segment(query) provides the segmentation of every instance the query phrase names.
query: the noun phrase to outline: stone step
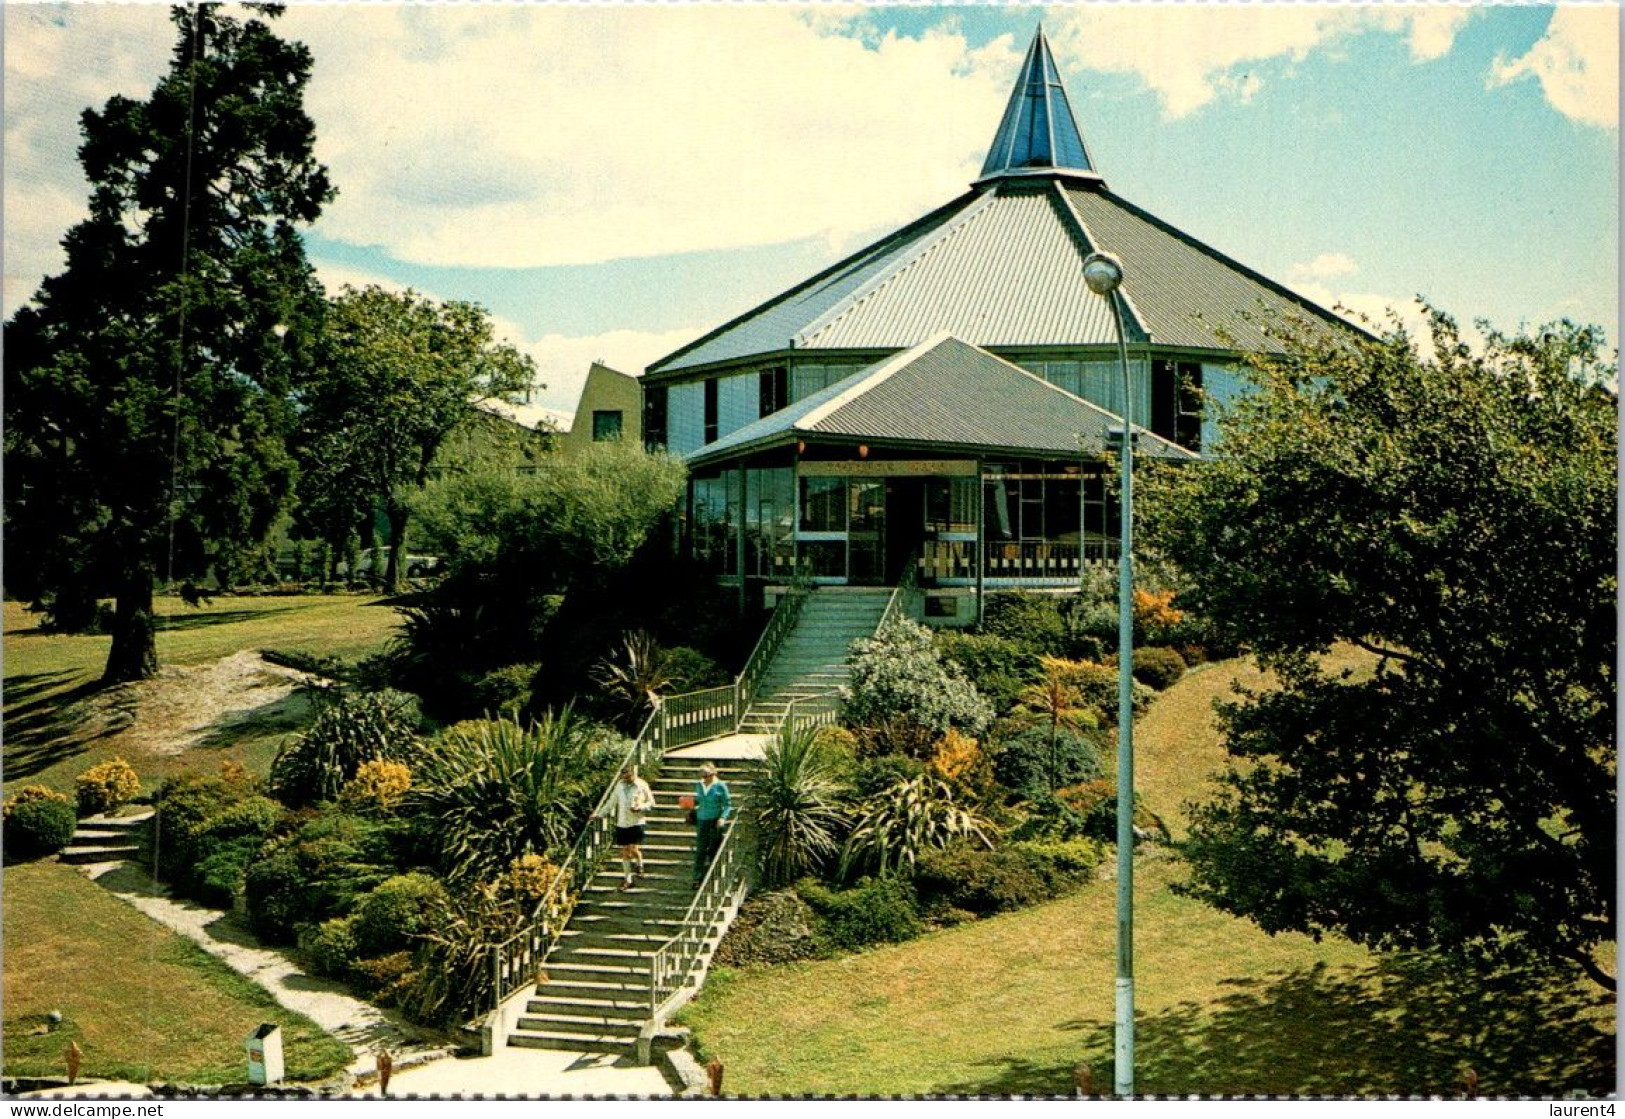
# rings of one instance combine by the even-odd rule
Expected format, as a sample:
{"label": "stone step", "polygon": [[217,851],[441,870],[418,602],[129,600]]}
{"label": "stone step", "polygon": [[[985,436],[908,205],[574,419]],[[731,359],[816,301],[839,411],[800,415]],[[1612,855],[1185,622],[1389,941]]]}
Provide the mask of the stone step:
{"label": "stone step", "polygon": [[641,1022],[650,1012],[648,990],[640,990],[638,998],[627,998],[616,1001],[600,998],[562,995],[550,990],[546,996],[530,1000],[525,1007],[525,1015],[536,1017],[559,1015],[602,1020],[635,1020]]}
{"label": "stone step", "polygon": [[580,927],[572,920],[567,928],[561,933],[557,950],[580,948],[605,948],[645,954],[656,951],[671,938],[672,933],[652,930],[638,931],[601,931],[588,927]]}
{"label": "stone step", "polygon": [[58,857],[61,862],[75,865],[128,860],[138,858],[141,847],[133,845],[110,845],[82,846],[71,844],[62,849]]}
{"label": "stone step", "polygon": [[520,1016],[517,1024],[519,1030],[528,1033],[576,1035],[589,1035],[599,1037],[614,1037],[632,1040],[636,1038],[641,1028],[641,1022],[595,1015],[577,1015],[558,1013],[535,1015],[526,1013]]}
{"label": "stone step", "polygon": [[635,1040],[597,1032],[583,1033],[556,1031],[541,1032],[521,1029],[508,1033],[508,1045],[512,1047],[571,1052],[618,1054],[629,1052],[635,1046]]}
{"label": "stone step", "polygon": [[649,1000],[649,985],[646,976],[641,982],[635,981],[608,982],[599,980],[574,978],[568,974],[548,972],[549,982],[536,984],[535,990],[536,1000],[563,999],[599,1002],[609,1005],[621,1005],[647,1007]]}

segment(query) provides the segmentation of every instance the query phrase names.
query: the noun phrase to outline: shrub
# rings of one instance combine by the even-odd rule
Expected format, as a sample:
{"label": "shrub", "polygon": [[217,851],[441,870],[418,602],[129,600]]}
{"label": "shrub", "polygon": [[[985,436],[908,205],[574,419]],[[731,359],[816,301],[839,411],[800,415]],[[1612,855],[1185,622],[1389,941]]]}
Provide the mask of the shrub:
{"label": "shrub", "polygon": [[1088,881],[1097,869],[1108,858],[1110,847],[1095,839],[1080,837],[1066,840],[1044,839],[1032,839],[1011,843],[1007,849],[1019,851],[1028,861],[1051,885],[1052,890],[1059,886],[1073,886]]}
{"label": "shrub", "polygon": [[907,883],[895,877],[862,878],[848,890],[833,890],[810,879],[803,879],[796,887],[798,893],[824,921],[827,939],[834,947],[853,950],[876,944],[906,941],[920,935],[923,929],[912,890]]}
{"label": "shrub", "polygon": [[[1118,673],[1115,661],[1099,664],[1083,661],[1076,664],[1070,677],[1084,703],[1099,710],[1107,722],[1116,723],[1119,688]],[[1154,697],[1152,689],[1135,680],[1131,685],[1132,702],[1134,714],[1140,714],[1147,708]]]}
{"label": "shrub", "polygon": [[433,905],[426,918],[423,940],[410,973],[402,976],[391,995],[396,1002],[412,1019],[429,1024],[451,1026],[490,1010],[494,993],[490,960],[493,949],[519,932],[529,915],[492,884],[476,885]]}
{"label": "shrub", "polygon": [[8,818],[15,807],[24,804],[44,801],[67,802],[69,798],[45,785],[30,785],[24,787],[3,803],[3,815]]}
{"label": "shrub", "polygon": [[1020,850],[1009,848],[990,850],[955,843],[947,848],[923,853],[914,874],[914,885],[928,913],[936,906],[958,909],[982,916],[1028,907],[1054,895],[1049,884],[1034,868]]}
{"label": "shrub", "polygon": [[1186,662],[1176,650],[1164,647],[1136,648],[1133,653],[1133,674],[1135,679],[1157,691],[1167,690],[1183,676],[1187,668]]}
{"label": "shrub", "polygon": [[758,893],[745,902],[734,922],[718,947],[714,962],[725,966],[770,965],[815,958],[827,954],[829,947],[821,918],[794,889]]}
{"label": "shrub", "polygon": [[988,759],[978,740],[951,729],[939,742],[926,768],[957,787],[973,793],[984,791],[992,778]]}
{"label": "shrub", "polygon": [[408,757],[415,743],[419,717],[414,699],[401,693],[371,692],[345,695],[322,704],[310,729],[283,748],[272,763],[269,785],[274,795],[293,808],[335,799],[365,761]]}
{"label": "shrub", "polygon": [[[254,793],[254,783],[240,767],[223,768],[219,776],[186,771],[165,779],[153,798],[155,817],[149,833],[148,858],[154,874],[183,896],[203,900],[197,894],[201,881],[200,864],[209,859],[227,842],[244,836],[268,834],[281,818],[281,806]],[[210,896],[218,903],[221,876],[231,876],[218,859],[210,868],[214,880]],[[243,815],[227,815],[237,805],[249,802],[254,806],[242,810]]]}
{"label": "shrub", "polygon": [[763,764],[752,781],[743,812],[748,839],[764,882],[769,885],[785,883],[823,867],[839,850],[839,837],[847,821],[837,802],[839,790],[833,768],[817,749],[817,729],[794,730],[788,727],[766,749]]}
{"label": "shrub", "polygon": [[721,664],[698,650],[687,646],[677,646],[666,651],[667,667],[679,688],[684,691],[692,691],[732,684],[733,678]]}
{"label": "shrub", "polygon": [[473,699],[480,709],[491,714],[514,717],[529,703],[532,691],[532,683],[541,666],[534,661],[503,666],[480,675],[472,685]]}
{"label": "shrub", "polygon": [[991,846],[984,830],[985,822],[959,805],[949,784],[929,773],[893,785],[862,802],[860,816],[842,852],[841,871],[844,876],[853,867],[872,868],[883,874],[890,870],[909,871],[923,852],[961,838]]}
{"label": "shrub", "polygon": [[917,727],[923,734],[923,741],[916,744],[913,752],[923,752],[953,726],[978,737],[992,720],[992,708],[958,669],[944,663],[925,627],[905,619],[892,622],[874,638],[852,643],[850,692],[843,717],[849,725],[877,728],[895,724]]}
{"label": "shrub", "polygon": [[958,668],[998,711],[1005,711],[1015,704],[1019,692],[1039,670],[1039,658],[1019,641],[996,633],[971,633],[943,630],[935,634],[934,641],[945,661]]}
{"label": "shrub", "polygon": [[926,772],[926,764],[919,760],[902,754],[887,754],[863,759],[856,764],[852,782],[852,793],[860,801],[867,800],[899,783],[919,777]]}
{"label": "shrub", "polygon": [[399,762],[376,759],[361,763],[354,776],[340,791],[338,802],[345,810],[352,812],[385,814],[393,812],[399,805],[412,784],[411,772],[408,766]]}
{"label": "shrub", "polygon": [[359,897],[394,875],[391,833],[383,824],[360,817],[331,813],[312,819],[293,834],[269,843],[245,872],[244,890],[251,922],[257,933],[272,943],[294,943],[302,927],[351,913]]}
{"label": "shrub", "polygon": [[78,824],[74,804],[65,796],[53,793],[42,786],[32,786],[7,803],[4,815],[4,844],[7,855],[16,858],[42,857],[60,851],[72,838]]}
{"label": "shrub", "polygon": [[1095,736],[1062,729],[1053,738],[1045,727],[1029,727],[1007,737],[993,754],[993,773],[996,780],[1007,788],[1029,796],[1039,792],[1096,778],[1106,772],[1099,741]]}
{"label": "shrub", "polygon": [[499,881],[499,890],[527,913],[533,910],[546,896],[560,873],[560,867],[537,854],[525,854],[512,862]]}
{"label": "shrub", "polygon": [[569,847],[621,758],[621,752],[594,727],[567,708],[557,715],[549,714],[527,728],[509,719],[462,725],[437,737],[418,759],[415,785],[408,794],[406,805],[426,826],[440,866],[458,884],[493,880],[516,859],[527,853],[547,854]]}
{"label": "shrub", "polygon": [[1005,839],[1011,842],[1068,842],[1095,835],[1099,830],[1089,817],[1056,794],[1046,789],[1032,792],[1013,812],[1015,819],[1005,830]]}
{"label": "shrub", "polygon": [[448,898],[441,882],[426,873],[410,873],[387,879],[358,900],[354,913],[353,933],[357,951],[361,956],[374,957],[409,948],[425,928],[429,913],[438,911]]}
{"label": "shrub", "polygon": [[121,756],[110,761],[94,765],[76,778],[78,809],[80,815],[93,815],[108,812],[130,801],[141,790],[138,774]]}
{"label": "shrub", "polygon": [[1065,656],[1069,650],[1069,628],[1061,612],[1061,598],[1019,591],[991,593],[987,599],[980,628],[982,633],[1005,639],[1033,655]]}
{"label": "shrub", "polygon": [[351,967],[359,958],[355,929],[356,919],[353,915],[326,920],[317,926],[305,928],[298,937],[298,945],[302,959],[316,975],[345,981],[351,980]]}

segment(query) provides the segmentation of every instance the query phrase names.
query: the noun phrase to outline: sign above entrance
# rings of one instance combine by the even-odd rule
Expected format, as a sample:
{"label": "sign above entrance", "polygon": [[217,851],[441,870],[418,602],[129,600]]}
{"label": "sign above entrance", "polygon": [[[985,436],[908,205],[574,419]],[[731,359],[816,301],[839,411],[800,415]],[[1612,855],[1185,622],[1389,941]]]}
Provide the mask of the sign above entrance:
{"label": "sign above entrance", "polygon": [[898,461],[804,461],[799,464],[799,474],[804,477],[860,476],[879,477],[975,476],[978,472],[978,464],[973,460],[902,460]]}

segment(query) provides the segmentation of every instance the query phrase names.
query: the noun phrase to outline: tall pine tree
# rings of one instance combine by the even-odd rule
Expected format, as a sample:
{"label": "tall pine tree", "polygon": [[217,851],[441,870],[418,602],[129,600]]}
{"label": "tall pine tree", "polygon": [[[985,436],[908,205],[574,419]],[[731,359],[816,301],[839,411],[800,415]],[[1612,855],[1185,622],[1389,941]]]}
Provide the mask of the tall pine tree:
{"label": "tall pine tree", "polygon": [[103,682],[143,679],[156,671],[152,590],[157,579],[196,579],[266,539],[292,488],[295,472],[286,444],[299,371],[310,367],[325,305],[295,227],[313,221],[335,192],[313,154],[314,126],[302,104],[312,59],[304,45],[282,40],[268,26],[281,7],[249,4],[249,15],[233,19],[209,4],[172,9],[177,35],[170,69],[145,102],[118,96],[82,115],[80,160],[92,188],[88,216],[64,238],[67,262],[5,326],[6,588],[47,607],[65,627],[84,621],[99,595],[116,598],[114,634]]}

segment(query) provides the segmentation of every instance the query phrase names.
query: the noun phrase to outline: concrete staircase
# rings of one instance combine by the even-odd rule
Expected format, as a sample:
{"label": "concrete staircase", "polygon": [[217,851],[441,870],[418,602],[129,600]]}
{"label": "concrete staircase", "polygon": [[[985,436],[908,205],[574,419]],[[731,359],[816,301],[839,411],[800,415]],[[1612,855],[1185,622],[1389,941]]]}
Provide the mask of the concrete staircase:
{"label": "concrete staircase", "polygon": [[767,734],[776,733],[793,698],[834,695],[848,680],[847,652],[853,640],[872,636],[893,592],[888,588],[841,588],[821,588],[808,596],[795,625],[780,646],[739,729],[742,734]]}
{"label": "concrete staircase", "polygon": [[139,855],[142,836],[153,813],[150,809],[137,815],[117,816],[96,815],[81,819],[72,838],[59,854],[60,862],[72,864],[90,864],[116,862],[135,858]]}
{"label": "concrete staircase", "polygon": [[[686,823],[677,798],[694,790],[702,757],[668,756],[650,784],[658,805],[650,815],[644,848],[646,875],[623,892],[618,852],[612,851],[581,896],[558,943],[544,965],[545,982],[538,983],[508,1040],[510,1046],[597,1053],[631,1053],[650,1012],[650,958],[675,934],[695,895],[691,883],[696,829]],[[743,759],[713,759],[738,808],[748,786],[754,764]]]}

